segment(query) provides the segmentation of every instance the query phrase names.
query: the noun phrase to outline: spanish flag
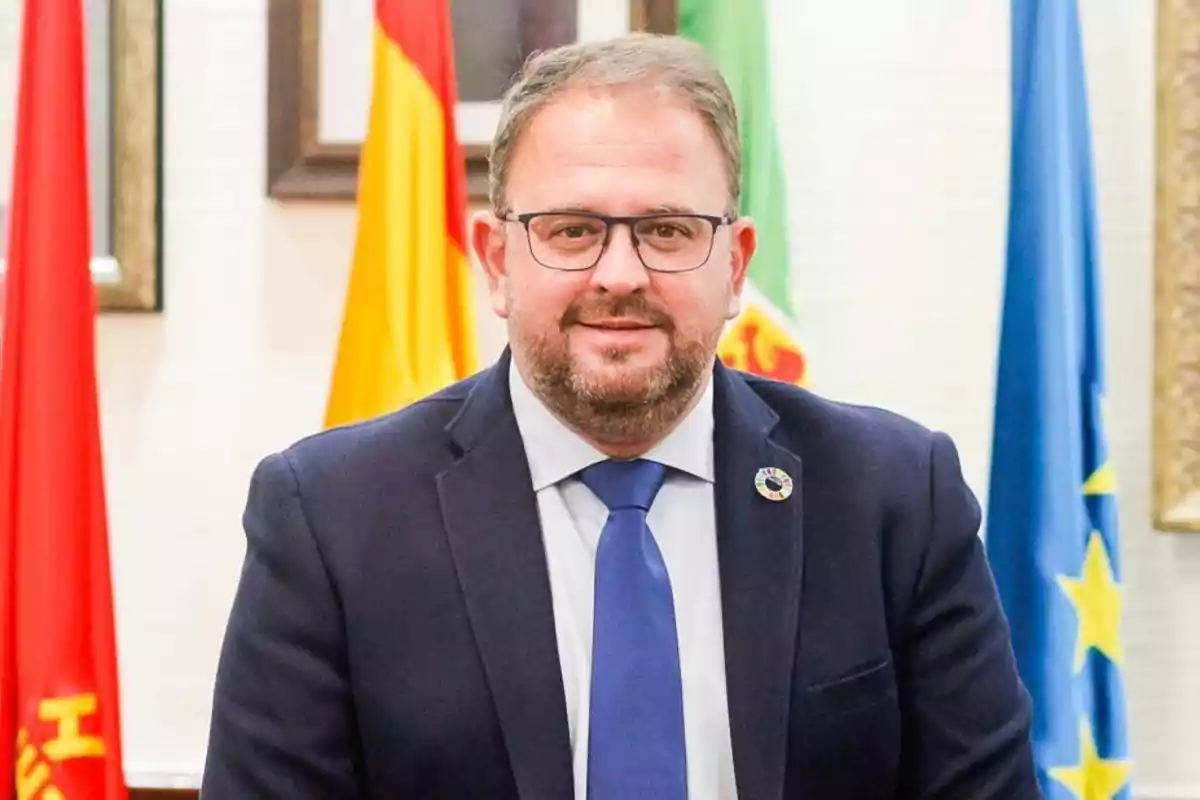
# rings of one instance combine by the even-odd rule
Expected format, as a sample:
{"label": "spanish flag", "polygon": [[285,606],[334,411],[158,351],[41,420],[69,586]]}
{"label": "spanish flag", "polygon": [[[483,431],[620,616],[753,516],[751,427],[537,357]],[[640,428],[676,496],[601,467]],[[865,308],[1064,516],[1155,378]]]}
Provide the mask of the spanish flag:
{"label": "spanish flag", "polygon": [[354,256],[325,421],[327,428],[390,412],[470,374],[475,369],[475,349],[465,231],[466,200],[464,160],[457,141],[454,118],[457,95],[449,0],[376,0],[373,51],[373,93],[367,133],[361,152],[358,192],[358,225]]}
{"label": "spanish flag", "polygon": [[0,798],[125,800],[122,771],[117,666],[94,356],[95,294],[89,268],[91,249],[86,122],[83,0],[25,0],[9,246],[6,263],[2,358],[0,365],[0,751]]}

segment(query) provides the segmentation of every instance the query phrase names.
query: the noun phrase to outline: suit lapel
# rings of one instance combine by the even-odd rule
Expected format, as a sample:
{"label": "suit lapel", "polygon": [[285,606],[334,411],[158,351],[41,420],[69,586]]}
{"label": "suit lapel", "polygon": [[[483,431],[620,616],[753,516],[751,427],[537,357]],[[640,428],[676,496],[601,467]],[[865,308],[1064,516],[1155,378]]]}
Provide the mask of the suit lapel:
{"label": "suit lapel", "polygon": [[507,389],[508,351],[469,397],[448,430],[464,452],[456,464],[438,476],[438,491],[446,530],[472,628],[494,700],[521,798],[571,798],[573,794],[572,758],[548,575],[537,508],[524,450]]}
{"label": "suit lapel", "polygon": [[[736,778],[740,797],[764,800],[783,797],[787,734],[802,577],[802,531],[801,463],[797,457],[771,440],[769,434],[779,418],[740,377],[718,364],[715,376],[714,413],[717,525],[729,709]],[[763,467],[774,467],[790,475],[794,485],[790,497],[776,501],[762,496],[755,486],[755,474]]]}

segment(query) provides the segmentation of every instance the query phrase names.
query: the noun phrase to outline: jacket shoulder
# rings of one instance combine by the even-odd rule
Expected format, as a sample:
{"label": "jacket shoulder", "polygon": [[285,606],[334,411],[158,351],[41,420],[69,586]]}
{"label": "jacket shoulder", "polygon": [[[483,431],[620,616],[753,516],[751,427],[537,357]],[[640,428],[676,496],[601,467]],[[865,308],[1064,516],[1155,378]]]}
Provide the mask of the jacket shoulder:
{"label": "jacket shoulder", "polygon": [[301,438],[281,452],[304,483],[303,476],[319,477],[325,474],[362,476],[381,463],[404,463],[414,466],[433,466],[446,460],[450,455],[445,429],[460,409],[479,379],[479,375],[474,375],[395,411],[373,418],[320,431]]}
{"label": "jacket shoulder", "polygon": [[803,458],[815,456],[847,463],[857,469],[874,466],[910,466],[927,464],[935,439],[946,435],[911,418],[882,407],[828,399],[808,389],[757,376],[743,375],[747,385],[779,418],[776,434]]}

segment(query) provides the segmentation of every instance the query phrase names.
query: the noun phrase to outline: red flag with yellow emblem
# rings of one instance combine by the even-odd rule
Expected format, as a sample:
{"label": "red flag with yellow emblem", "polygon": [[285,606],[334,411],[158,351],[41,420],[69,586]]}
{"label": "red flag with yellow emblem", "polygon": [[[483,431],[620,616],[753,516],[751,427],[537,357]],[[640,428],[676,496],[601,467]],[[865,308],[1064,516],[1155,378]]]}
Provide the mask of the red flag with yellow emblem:
{"label": "red flag with yellow emblem", "polygon": [[95,292],[89,269],[91,247],[85,107],[84,15],[81,0],[27,0],[24,13],[9,246],[6,264],[0,395],[0,742],[9,755],[0,759],[0,798],[23,800],[124,800],[115,643],[94,357]]}

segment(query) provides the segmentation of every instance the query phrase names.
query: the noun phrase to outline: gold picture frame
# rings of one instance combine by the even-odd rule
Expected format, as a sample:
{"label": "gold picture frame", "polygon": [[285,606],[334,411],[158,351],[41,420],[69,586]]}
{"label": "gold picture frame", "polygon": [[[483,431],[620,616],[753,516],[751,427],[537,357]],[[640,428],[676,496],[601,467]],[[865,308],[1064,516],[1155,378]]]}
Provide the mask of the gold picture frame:
{"label": "gold picture frame", "polygon": [[1156,170],[1155,317],[1152,515],[1156,530],[1200,533],[1200,0],[1158,0],[1156,67]]}
{"label": "gold picture frame", "polygon": [[162,72],[162,0],[110,0],[111,26],[111,210],[112,256],[116,268],[114,276],[97,278],[98,302],[102,311],[161,311],[162,305],[162,210],[161,206]]}
{"label": "gold picture frame", "polygon": [[[162,0],[104,0],[85,4],[85,33],[88,146],[91,198],[92,254],[90,266],[100,311],[160,311],[162,304],[161,207],[161,104]],[[15,123],[16,105],[20,82],[20,37],[23,25],[22,5],[15,2],[0,11],[0,32],[7,38],[0,56],[0,86],[4,86],[4,124]],[[4,171],[0,199],[0,271],[4,268],[12,175]]]}

